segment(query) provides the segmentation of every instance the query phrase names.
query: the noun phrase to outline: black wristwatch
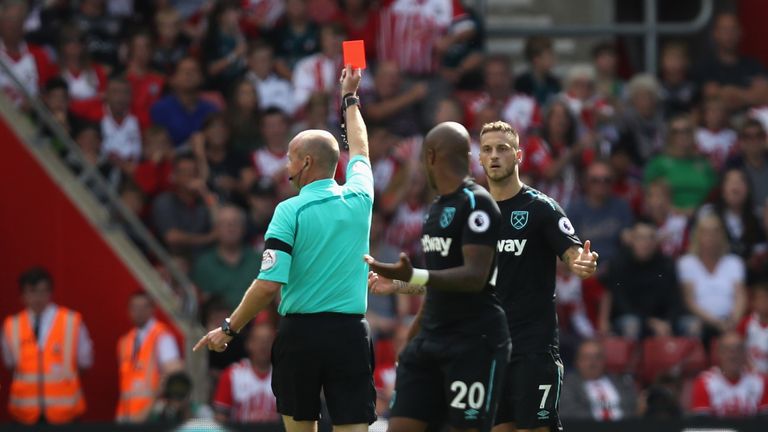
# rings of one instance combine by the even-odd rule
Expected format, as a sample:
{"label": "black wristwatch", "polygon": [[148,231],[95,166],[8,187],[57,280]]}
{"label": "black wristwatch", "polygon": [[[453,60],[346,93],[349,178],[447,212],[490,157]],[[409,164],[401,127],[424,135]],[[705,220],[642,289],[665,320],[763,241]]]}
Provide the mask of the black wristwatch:
{"label": "black wristwatch", "polygon": [[349,93],[345,95],[344,96],[341,103],[342,113],[346,111],[347,108],[351,106],[356,104],[359,105],[360,103],[360,99],[358,96],[351,93]]}
{"label": "black wristwatch", "polygon": [[235,337],[238,333],[233,330],[230,325],[230,318],[225,318],[221,326],[222,332],[226,335],[230,337]]}

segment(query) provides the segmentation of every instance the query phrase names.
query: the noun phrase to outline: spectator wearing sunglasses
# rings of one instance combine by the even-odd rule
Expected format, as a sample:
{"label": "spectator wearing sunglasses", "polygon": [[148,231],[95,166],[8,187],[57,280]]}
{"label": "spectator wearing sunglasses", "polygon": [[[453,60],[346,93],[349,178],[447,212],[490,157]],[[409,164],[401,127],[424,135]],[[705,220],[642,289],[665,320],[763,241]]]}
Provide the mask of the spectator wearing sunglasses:
{"label": "spectator wearing sunglasses", "polygon": [[585,194],[572,202],[567,211],[573,226],[580,236],[591,240],[593,249],[600,251],[600,257],[603,264],[609,263],[619,250],[619,240],[623,231],[632,224],[632,213],[628,202],[623,198],[616,196],[612,193],[613,173],[609,164],[603,161],[595,161],[587,168],[584,187]]}

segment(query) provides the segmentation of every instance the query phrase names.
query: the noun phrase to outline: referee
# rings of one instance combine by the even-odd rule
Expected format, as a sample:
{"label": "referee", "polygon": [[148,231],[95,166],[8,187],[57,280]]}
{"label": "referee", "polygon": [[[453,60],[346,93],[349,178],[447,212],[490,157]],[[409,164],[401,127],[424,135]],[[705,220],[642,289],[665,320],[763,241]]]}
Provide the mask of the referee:
{"label": "referee", "polygon": [[364,432],[376,419],[372,348],[369,325],[364,317],[367,305],[367,266],[359,257],[368,251],[373,198],[373,178],[368,154],[367,133],[360,111],[356,92],[361,79],[361,71],[346,67],[341,77],[342,108],[346,121],[350,152],[346,185],[340,186],[333,179],[339,156],[339,146],[331,134],[320,130],[309,130],[299,133],[289,144],[287,169],[292,183],[300,191],[299,195],[281,202],[277,207],[265,236],[265,249],[259,274],[232,315],[198,342],[195,349],[205,346],[214,351],[223,351],[231,339],[280,292],[281,300],[278,311],[283,316],[272,350],[273,375],[272,387],[277,399],[277,408],[288,432],[311,432],[316,430],[320,409],[320,393],[323,391],[334,429],[343,432]]}

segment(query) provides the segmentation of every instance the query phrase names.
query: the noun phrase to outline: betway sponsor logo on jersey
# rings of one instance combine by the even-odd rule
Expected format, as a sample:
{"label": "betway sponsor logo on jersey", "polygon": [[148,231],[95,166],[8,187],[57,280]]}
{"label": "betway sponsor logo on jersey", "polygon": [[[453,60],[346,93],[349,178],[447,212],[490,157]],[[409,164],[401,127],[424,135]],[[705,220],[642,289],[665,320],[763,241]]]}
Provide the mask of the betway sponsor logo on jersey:
{"label": "betway sponsor logo on jersey", "polygon": [[520,256],[523,252],[527,239],[503,239],[498,241],[497,248],[499,253],[504,252],[514,253],[515,256]]}
{"label": "betway sponsor logo on jersey", "polygon": [[433,237],[428,235],[424,235],[421,240],[423,249],[425,253],[434,252],[440,253],[440,255],[444,257],[448,256],[452,240],[451,238],[437,237]]}

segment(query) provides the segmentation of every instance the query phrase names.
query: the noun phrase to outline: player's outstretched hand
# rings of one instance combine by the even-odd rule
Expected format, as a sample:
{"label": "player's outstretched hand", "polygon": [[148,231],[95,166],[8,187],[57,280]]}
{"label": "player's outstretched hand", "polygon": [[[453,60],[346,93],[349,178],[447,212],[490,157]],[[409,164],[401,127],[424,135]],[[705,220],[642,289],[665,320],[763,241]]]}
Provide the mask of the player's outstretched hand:
{"label": "player's outstretched hand", "polygon": [[399,261],[396,263],[383,263],[376,261],[371,255],[365,255],[364,258],[365,262],[369,265],[370,269],[381,277],[393,280],[410,281],[413,274],[413,267],[407,255],[401,252]]}
{"label": "player's outstretched hand", "polygon": [[598,253],[590,250],[591,244],[590,240],[585,240],[583,248],[579,248],[579,254],[570,264],[570,271],[583,279],[587,278],[594,274],[597,268],[597,261],[599,257]]}
{"label": "player's outstretched hand", "polygon": [[368,282],[368,289],[371,294],[380,295],[390,295],[396,293],[396,288],[392,280],[381,276],[376,273],[372,271],[369,271]]}
{"label": "player's outstretched hand", "polygon": [[228,343],[233,338],[223,333],[222,329],[219,327],[211,331],[201,338],[199,342],[193,347],[193,352],[205,346],[212,351],[222,352],[228,347]]}

